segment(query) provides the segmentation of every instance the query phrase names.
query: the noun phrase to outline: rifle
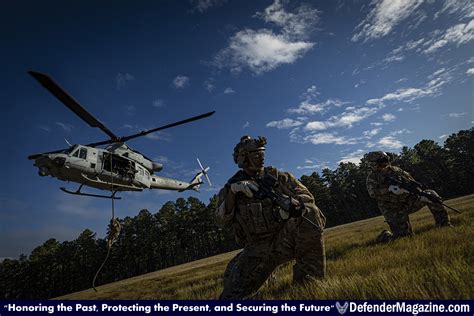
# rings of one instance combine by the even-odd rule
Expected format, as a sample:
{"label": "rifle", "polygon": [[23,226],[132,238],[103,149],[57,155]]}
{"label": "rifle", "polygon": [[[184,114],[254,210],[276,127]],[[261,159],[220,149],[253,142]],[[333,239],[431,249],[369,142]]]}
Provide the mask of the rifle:
{"label": "rifle", "polygon": [[258,199],[262,199],[269,198],[272,202],[276,204],[284,211],[288,214],[284,219],[280,212],[279,219],[287,220],[295,211],[301,212],[302,219],[303,219],[314,227],[320,232],[324,231],[320,226],[307,217],[302,213],[304,206],[299,205],[299,202],[293,198],[285,195],[279,192],[274,190],[278,185],[278,179],[266,172],[263,177],[260,177],[254,180],[258,186],[258,191],[254,192],[255,197]]}
{"label": "rifle", "polygon": [[427,198],[435,204],[439,204],[460,214],[463,213],[456,209],[445,204],[442,199],[438,197],[425,192],[424,190],[426,187],[422,184],[414,180],[407,179],[399,175],[393,176],[388,176],[388,181],[390,185],[397,185],[401,188],[406,190],[411,193],[419,196]]}

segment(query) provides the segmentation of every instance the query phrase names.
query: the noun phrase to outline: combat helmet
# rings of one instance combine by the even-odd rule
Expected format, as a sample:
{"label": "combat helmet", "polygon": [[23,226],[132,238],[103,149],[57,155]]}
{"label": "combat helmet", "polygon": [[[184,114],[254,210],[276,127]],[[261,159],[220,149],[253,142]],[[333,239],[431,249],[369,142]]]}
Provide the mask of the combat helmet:
{"label": "combat helmet", "polygon": [[373,151],[375,152],[370,152],[365,155],[365,157],[369,164],[370,164],[374,166],[376,165],[390,162],[390,156],[386,153],[382,151]]}
{"label": "combat helmet", "polygon": [[233,158],[235,163],[241,168],[246,167],[247,159],[249,153],[254,151],[265,150],[265,146],[267,143],[266,137],[260,136],[255,139],[247,135],[244,136],[242,136],[238,144],[234,147]]}

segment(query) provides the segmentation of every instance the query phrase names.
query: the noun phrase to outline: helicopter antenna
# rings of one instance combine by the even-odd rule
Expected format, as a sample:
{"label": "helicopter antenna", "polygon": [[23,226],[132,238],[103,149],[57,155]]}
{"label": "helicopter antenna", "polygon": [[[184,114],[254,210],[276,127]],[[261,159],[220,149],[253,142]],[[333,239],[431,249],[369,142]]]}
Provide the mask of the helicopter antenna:
{"label": "helicopter antenna", "polygon": [[197,161],[200,167],[202,172],[205,176],[210,187],[211,185],[212,187],[212,184],[209,177],[208,178],[208,174],[207,172],[210,168],[211,167],[204,168],[199,159],[198,157],[197,160]]}

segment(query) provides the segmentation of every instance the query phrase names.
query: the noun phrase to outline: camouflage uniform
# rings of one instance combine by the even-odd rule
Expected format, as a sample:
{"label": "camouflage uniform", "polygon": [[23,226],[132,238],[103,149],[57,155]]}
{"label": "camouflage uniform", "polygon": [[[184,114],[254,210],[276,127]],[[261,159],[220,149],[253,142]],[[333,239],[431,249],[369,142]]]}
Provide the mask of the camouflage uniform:
{"label": "camouflage uniform", "polygon": [[[436,225],[441,226],[450,225],[450,220],[448,214],[442,205],[436,204],[426,203],[420,200],[420,196],[409,193],[403,193],[398,195],[394,194],[388,190],[389,185],[388,176],[400,176],[406,179],[414,181],[411,175],[400,168],[395,166],[388,165],[384,170],[372,170],[368,175],[366,184],[369,195],[377,200],[378,206],[393,234],[393,238],[413,235],[412,228],[409,219],[409,214],[413,213],[427,205],[435,219]],[[425,190],[425,192],[429,192],[437,197],[438,195],[434,190]]]}
{"label": "camouflage uniform", "polygon": [[239,192],[235,197],[235,207],[227,214],[225,204],[226,197],[229,192],[231,184],[245,180],[253,180],[248,174],[241,170],[236,173],[219,193],[217,217],[220,226],[233,229],[237,242],[244,247],[243,251],[230,261],[224,274],[224,289],[219,299],[232,299],[247,298],[259,289],[276,267],[295,258],[297,263],[293,266],[293,279],[297,284],[314,277],[322,279],[325,275],[325,253],[322,229],[325,224],[324,216],[314,203],[314,199],[310,192],[291,174],[279,171],[272,167],[265,167],[264,172],[269,173],[277,179],[279,184],[276,190],[305,204],[304,214],[322,228],[320,232],[300,217],[292,218],[285,221],[280,220],[273,213],[278,210],[278,206],[274,205],[271,200],[267,198],[260,200],[254,197],[250,198]]}

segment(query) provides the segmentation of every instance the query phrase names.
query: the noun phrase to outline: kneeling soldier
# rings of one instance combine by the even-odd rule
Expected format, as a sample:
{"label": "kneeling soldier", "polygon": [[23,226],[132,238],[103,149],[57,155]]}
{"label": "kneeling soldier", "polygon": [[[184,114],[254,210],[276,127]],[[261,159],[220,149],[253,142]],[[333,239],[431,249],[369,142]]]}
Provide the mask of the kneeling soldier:
{"label": "kneeling soldier", "polygon": [[231,178],[220,192],[216,213],[220,226],[233,229],[237,242],[244,247],[243,251],[230,261],[224,274],[224,289],[219,299],[235,299],[248,298],[260,288],[277,266],[295,259],[297,260],[293,268],[293,282],[300,283],[325,276],[326,264],[323,233],[326,218],[317,207],[311,194],[294,176],[287,172],[281,172],[272,167],[264,167],[264,153],[266,140],[263,136],[256,139],[244,135],[234,149],[233,160],[241,169]]}
{"label": "kneeling soldier", "polygon": [[[422,190],[420,184],[416,182],[412,176],[400,168],[391,165],[389,156],[385,152],[379,151],[367,153],[365,157],[373,169],[369,174],[367,178],[366,184],[369,195],[377,201],[379,208],[391,230],[382,232],[377,239],[381,242],[387,242],[400,237],[413,235],[412,229],[409,218],[409,214],[417,211],[427,205],[433,216],[437,226],[451,226],[450,219],[445,208],[443,207],[441,197],[433,190]],[[410,192],[399,185],[404,182],[418,185],[419,195],[414,192]],[[436,204],[434,201],[440,201]]]}

